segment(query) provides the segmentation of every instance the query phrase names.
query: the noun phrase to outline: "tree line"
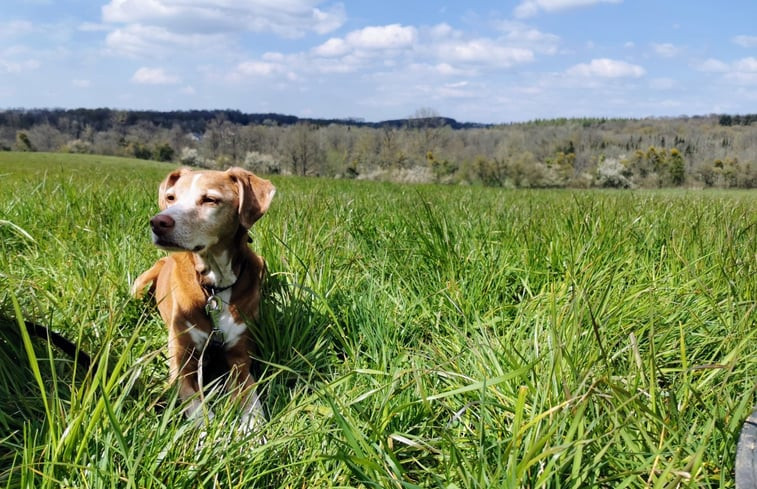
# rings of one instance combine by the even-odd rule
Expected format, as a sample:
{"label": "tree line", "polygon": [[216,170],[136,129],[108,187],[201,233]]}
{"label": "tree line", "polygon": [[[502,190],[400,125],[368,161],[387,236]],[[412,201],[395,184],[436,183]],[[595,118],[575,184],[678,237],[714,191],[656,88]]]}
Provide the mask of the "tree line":
{"label": "tree line", "polygon": [[692,187],[757,188],[757,120],[757,116],[714,115],[693,117],[635,119],[556,119],[497,125],[462,123],[439,115],[432,109],[419,109],[409,118],[373,123],[355,119],[305,119],[277,114],[245,114],[238,111],[127,111],[108,109],[15,109],[0,111],[0,150],[47,151],[117,155],[215,168],[237,165],[265,174],[285,174],[457,184],[476,184],[514,188],[570,187],[577,188],[602,187],[629,188]]}

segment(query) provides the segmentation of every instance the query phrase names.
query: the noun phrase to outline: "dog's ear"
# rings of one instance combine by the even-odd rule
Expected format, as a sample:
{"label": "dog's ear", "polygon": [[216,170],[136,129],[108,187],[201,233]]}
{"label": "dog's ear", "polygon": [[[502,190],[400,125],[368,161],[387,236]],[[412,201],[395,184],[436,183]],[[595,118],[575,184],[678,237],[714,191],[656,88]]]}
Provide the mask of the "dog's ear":
{"label": "dog's ear", "polygon": [[165,195],[167,190],[172,187],[181,176],[186,173],[190,171],[188,168],[182,167],[170,173],[163,181],[160,185],[159,190],[159,196],[158,201],[160,210],[164,210],[168,207]]}
{"label": "dog's ear", "polygon": [[263,179],[244,169],[236,167],[232,167],[226,171],[238,187],[239,205],[238,210],[240,218],[240,223],[244,228],[249,229],[267,210],[277,190],[269,180]]}

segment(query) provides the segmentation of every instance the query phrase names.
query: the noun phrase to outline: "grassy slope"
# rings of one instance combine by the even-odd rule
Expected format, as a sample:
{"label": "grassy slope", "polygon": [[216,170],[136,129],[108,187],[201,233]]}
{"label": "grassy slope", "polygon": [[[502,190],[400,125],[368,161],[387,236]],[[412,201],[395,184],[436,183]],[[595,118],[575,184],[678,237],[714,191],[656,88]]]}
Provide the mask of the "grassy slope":
{"label": "grassy slope", "polygon": [[198,443],[198,431],[180,419],[173,389],[165,385],[165,333],[149,306],[128,300],[128,283],[161,254],[148,243],[146,220],[155,210],[155,188],[169,166],[103,157],[0,153],[0,316],[14,319],[14,299],[25,316],[54,326],[100,355],[109,368],[86,380],[63,355],[43,347],[27,350],[12,320],[0,322],[0,479],[28,487],[228,487],[430,487],[626,487],[678,485],[732,486],[735,446],[740,425],[754,403],[757,248],[757,197],[754,193],[640,192],[508,192],[476,188],[424,187],[287,178],[274,179],[279,191],[269,214],[255,226],[253,246],[267,259],[271,273],[259,327],[261,385],[272,421],[265,427],[266,445],[230,436],[232,409],[220,398],[204,443]]}

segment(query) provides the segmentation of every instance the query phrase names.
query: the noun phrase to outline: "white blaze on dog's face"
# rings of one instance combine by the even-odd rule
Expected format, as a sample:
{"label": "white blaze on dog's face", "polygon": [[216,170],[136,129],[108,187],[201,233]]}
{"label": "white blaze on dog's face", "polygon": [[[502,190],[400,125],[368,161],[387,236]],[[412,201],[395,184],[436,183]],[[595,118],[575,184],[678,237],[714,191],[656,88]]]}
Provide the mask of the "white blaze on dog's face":
{"label": "white blaze on dog's face", "polygon": [[191,171],[187,169],[181,169],[170,173],[160,186],[159,201],[161,212],[151,219],[153,240],[156,245],[167,250],[201,252],[226,239],[234,236],[240,228],[249,229],[255,221],[265,213],[276,190],[269,181],[262,179],[247,171],[239,168],[232,168],[227,171]]}

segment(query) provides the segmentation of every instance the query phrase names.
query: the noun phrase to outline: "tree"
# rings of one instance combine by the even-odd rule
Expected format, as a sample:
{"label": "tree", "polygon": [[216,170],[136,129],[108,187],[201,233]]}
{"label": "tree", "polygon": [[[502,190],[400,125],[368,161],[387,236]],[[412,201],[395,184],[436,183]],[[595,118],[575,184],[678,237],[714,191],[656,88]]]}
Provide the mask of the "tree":
{"label": "tree", "polygon": [[670,150],[669,164],[670,180],[673,185],[679,186],[684,183],[685,173],[685,166],[683,157],[681,153],[676,147]]}
{"label": "tree", "polygon": [[155,146],[153,153],[153,159],[164,162],[172,161],[174,157],[175,152],[171,145],[167,143],[160,143]]}
{"label": "tree", "polygon": [[36,151],[35,147],[30,140],[26,132],[18,131],[16,137],[16,148],[18,151],[31,152]]}
{"label": "tree", "polygon": [[323,162],[323,152],[320,147],[317,137],[317,127],[307,123],[299,123],[289,129],[286,138],[284,138],[284,152],[288,158],[292,166],[293,173],[304,176],[310,173],[314,173],[314,169]]}

